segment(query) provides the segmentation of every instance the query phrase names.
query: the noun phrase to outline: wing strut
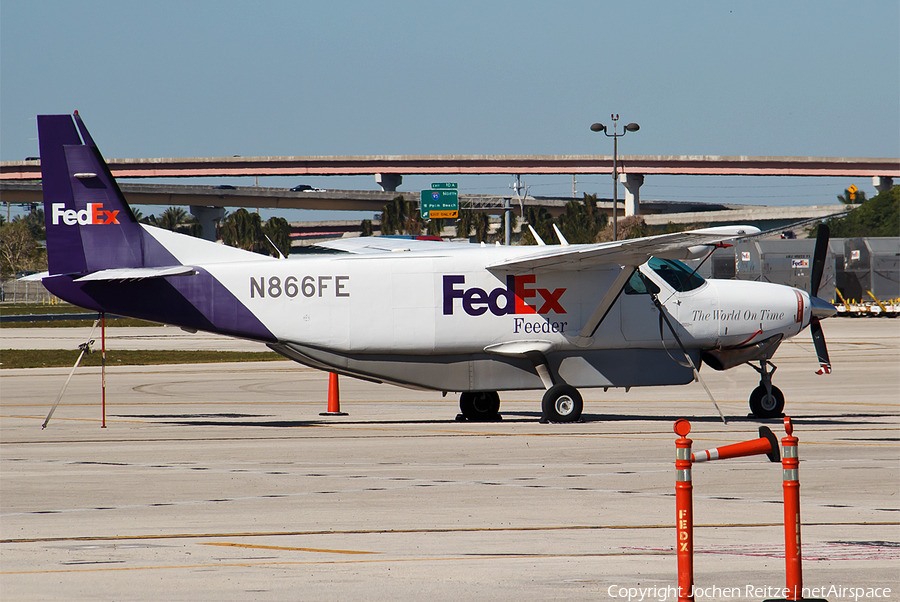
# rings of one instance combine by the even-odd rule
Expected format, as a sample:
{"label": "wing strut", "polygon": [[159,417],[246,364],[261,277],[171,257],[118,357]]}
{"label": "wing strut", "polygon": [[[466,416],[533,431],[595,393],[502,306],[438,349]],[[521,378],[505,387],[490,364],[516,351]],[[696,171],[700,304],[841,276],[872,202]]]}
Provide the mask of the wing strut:
{"label": "wing strut", "polygon": [[[670,330],[693,371],[695,379],[700,382],[716,409],[723,423],[727,425],[727,421],[725,418],[718,405],[704,381],[700,375],[698,370],[683,344],[680,337],[671,323],[665,310],[656,293],[650,293],[651,299]],[[645,276],[641,273],[641,277],[650,292],[651,289]]]}
{"label": "wing strut", "polygon": [[632,266],[625,266],[621,271],[597,307],[580,332],[579,336],[585,338],[593,337],[596,331],[620,296],[627,283],[638,268],[633,266],[630,272],[627,268]]}

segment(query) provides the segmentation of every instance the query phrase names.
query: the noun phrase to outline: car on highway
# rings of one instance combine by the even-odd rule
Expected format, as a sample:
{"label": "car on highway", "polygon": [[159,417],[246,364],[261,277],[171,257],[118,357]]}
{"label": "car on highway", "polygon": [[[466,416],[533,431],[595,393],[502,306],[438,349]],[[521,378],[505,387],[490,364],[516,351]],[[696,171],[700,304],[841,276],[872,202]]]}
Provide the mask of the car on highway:
{"label": "car on highway", "polygon": [[292,191],[299,192],[326,192],[326,190],[314,187],[310,185],[304,184],[300,184],[289,189]]}

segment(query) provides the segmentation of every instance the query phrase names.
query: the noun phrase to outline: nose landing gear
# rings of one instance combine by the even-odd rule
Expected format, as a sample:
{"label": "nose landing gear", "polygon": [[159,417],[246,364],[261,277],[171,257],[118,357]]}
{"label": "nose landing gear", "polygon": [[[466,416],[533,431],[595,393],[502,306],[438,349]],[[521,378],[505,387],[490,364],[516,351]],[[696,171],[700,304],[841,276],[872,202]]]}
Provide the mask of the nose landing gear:
{"label": "nose landing gear", "polygon": [[583,398],[574,386],[562,383],[550,387],[545,393],[542,399],[542,417],[541,422],[574,422],[580,419],[583,409]]}
{"label": "nose landing gear", "polygon": [[749,399],[750,410],[754,416],[761,418],[773,418],[783,416],[784,396],[780,389],[772,385],[772,376],[777,368],[767,358],[759,361],[760,367],[747,363],[760,374],[761,378],[759,386],[753,390]]}

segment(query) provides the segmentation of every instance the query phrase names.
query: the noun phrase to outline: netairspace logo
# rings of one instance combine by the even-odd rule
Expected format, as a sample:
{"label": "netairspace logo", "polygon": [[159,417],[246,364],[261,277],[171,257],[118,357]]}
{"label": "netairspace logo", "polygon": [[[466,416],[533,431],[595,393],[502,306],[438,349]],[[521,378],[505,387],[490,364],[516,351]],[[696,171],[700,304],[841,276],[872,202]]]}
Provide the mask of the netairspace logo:
{"label": "netairspace logo", "polygon": [[108,211],[103,209],[103,203],[88,203],[86,209],[81,210],[67,209],[64,203],[52,203],[52,225],[59,225],[61,220],[64,225],[99,225],[120,224],[117,218],[120,210],[112,210]]}
{"label": "netairspace logo", "polygon": [[[610,598],[631,602],[653,601],[664,602],[686,597],[697,599],[707,598],[722,599],[746,599],[777,598],[786,599],[790,592],[789,588],[750,585],[730,587],[711,586],[705,587],[692,586],[689,596],[680,596],[680,588],[674,586],[660,587],[626,587],[615,584],[608,587],[607,594]],[[812,588],[808,587],[802,588],[802,598],[826,598],[831,602],[843,599],[854,601],[876,599],[890,599],[891,588],[863,587],[847,587],[832,585]]]}

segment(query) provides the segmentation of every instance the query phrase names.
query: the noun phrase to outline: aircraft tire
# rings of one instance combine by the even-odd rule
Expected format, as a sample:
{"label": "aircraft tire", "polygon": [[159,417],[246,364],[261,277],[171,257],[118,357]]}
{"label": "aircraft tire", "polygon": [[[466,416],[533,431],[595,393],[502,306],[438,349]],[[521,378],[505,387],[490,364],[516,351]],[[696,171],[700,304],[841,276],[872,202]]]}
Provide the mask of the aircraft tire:
{"label": "aircraft tire", "polygon": [[542,401],[543,420],[551,422],[574,422],[580,419],[583,409],[583,399],[577,389],[567,384],[558,384],[545,391]]}
{"label": "aircraft tire", "polygon": [[499,394],[495,391],[478,391],[474,392],[463,392],[460,396],[460,411],[465,418],[470,421],[496,421],[501,419],[499,412],[500,404]]}
{"label": "aircraft tire", "polygon": [[750,410],[754,416],[761,418],[774,418],[783,416],[784,400],[783,393],[776,387],[772,385],[772,395],[768,394],[764,386],[760,384],[751,394],[749,401]]}

